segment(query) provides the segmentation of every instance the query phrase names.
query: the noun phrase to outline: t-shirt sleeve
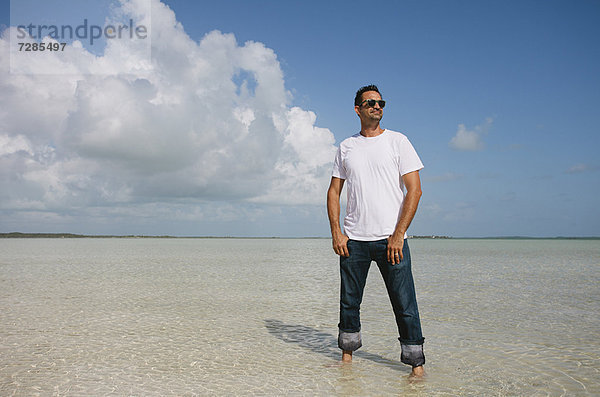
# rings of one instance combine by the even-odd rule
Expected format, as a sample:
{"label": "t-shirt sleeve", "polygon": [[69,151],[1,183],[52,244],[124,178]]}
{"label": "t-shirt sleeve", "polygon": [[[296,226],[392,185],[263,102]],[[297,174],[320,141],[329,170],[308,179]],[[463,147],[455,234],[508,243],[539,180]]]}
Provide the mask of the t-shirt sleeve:
{"label": "t-shirt sleeve", "polygon": [[343,179],[347,179],[345,170],[343,165],[341,151],[341,147],[338,147],[338,148],[334,162],[332,174],[332,176],[338,178]]}
{"label": "t-shirt sleeve", "polygon": [[414,171],[421,170],[424,166],[414,148],[408,139],[403,138],[400,144],[400,162],[399,160],[400,168],[400,174],[403,175]]}

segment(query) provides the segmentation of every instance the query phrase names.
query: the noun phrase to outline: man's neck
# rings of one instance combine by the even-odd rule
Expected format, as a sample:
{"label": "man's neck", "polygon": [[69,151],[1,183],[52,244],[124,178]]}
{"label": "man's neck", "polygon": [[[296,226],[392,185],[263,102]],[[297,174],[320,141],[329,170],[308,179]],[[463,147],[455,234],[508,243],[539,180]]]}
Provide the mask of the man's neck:
{"label": "man's neck", "polygon": [[366,137],[374,137],[379,135],[383,133],[384,130],[380,128],[380,127],[379,123],[377,123],[373,125],[368,125],[362,124],[360,134]]}

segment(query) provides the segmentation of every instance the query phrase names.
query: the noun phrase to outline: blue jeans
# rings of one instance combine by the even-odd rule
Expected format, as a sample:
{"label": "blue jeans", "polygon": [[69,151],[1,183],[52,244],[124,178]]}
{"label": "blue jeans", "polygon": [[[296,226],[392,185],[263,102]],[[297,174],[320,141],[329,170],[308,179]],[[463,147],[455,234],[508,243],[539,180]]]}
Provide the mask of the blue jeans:
{"label": "blue jeans", "polygon": [[372,261],[376,262],[384,280],[394,313],[399,333],[399,339],[402,349],[401,361],[412,366],[424,365],[425,360],[422,348],[424,340],[422,334],[420,320],[411,268],[410,252],[407,240],[404,240],[403,253],[403,258],[399,264],[393,264],[387,260],[387,239],[375,241],[363,241],[349,240],[347,244],[350,257],[340,257],[341,290],[340,297],[340,315],[338,345],[343,350],[354,351],[362,346],[361,336],[360,309],[368,272]]}

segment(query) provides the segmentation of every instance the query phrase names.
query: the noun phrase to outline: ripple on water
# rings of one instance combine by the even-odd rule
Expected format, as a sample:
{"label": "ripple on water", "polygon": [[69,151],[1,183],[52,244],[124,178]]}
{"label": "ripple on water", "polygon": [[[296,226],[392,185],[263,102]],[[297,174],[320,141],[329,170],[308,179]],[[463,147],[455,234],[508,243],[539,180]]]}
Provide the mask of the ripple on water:
{"label": "ripple on water", "polygon": [[337,260],[327,240],[66,239],[1,241],[0,316],[0,395],[271,395],[294,394],[327,395],[463,395],[600,395],[600,345],[593,330],[598,330],[600,248],[597,242],[441,241],[412,241],[413,263],[426,343],[428,377],[422,383],[408,380],[409,368],[399,362],[400,350],[388,298],[375,266],[369,277],[362,310],[364,344],[350,365],[340,365],[336,340],[337,306],[339,281]]}

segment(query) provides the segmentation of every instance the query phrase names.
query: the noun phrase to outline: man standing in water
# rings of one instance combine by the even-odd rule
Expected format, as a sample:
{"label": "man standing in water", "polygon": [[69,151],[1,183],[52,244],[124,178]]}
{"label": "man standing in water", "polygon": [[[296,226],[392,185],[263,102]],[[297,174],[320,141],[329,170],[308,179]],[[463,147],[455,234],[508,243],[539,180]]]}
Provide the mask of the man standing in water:
{"label": "man standing in water", "polygon": [[[416,212],[421,195],[419,172],[423,165],[407,137],[401,133],[381,128],[380,122],[385,104],[378,89],[374,84],[358,89],[355,99],[355,110],[361,122],[361,131],[341,142],[334,163],[332,177],[327,196],[327,206],[334,250],[340,257],[341,291],[338,345],[342,351],[342,361],[352,361],[352,353],[362,346],[361,334],[360,309],[368,271],[372,261],[376,262],[384,280],[393,309],[400,336],[402,362],[412,366],[412,376],[422,376],[424,372],[423,339],[412,275],[410,253],[406,238],[406,232]],[[341,191],[347,180],[347,206],[343,233],[339,225]]]}

